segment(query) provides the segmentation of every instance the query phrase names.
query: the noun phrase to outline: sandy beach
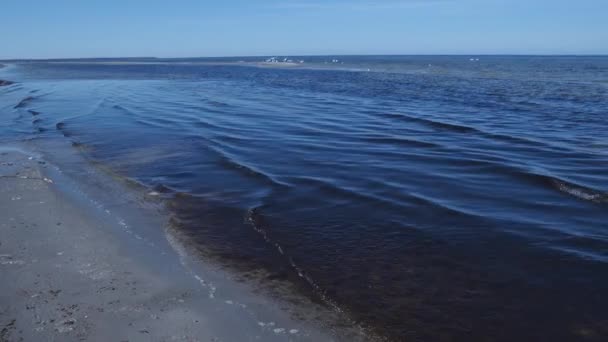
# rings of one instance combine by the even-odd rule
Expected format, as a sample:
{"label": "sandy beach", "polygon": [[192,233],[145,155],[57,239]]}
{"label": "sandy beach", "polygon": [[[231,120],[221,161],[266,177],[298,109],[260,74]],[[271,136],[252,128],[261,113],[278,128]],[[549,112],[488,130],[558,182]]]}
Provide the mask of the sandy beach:
{"label": "sandy beach", "polygon": [[219,271],[193,269],[186,266],[184,256],[174,252],[168,243],[143,237],[121,220],[116,223],[65,193],[61,189],[61,180],[49,173],[52,167],[39,157],[18,148],[1,148],[0,153],[0,282],[0,341],[279,341],[319,341],[336,339],[309,324],[293,320],[271,301],[254,294]]}

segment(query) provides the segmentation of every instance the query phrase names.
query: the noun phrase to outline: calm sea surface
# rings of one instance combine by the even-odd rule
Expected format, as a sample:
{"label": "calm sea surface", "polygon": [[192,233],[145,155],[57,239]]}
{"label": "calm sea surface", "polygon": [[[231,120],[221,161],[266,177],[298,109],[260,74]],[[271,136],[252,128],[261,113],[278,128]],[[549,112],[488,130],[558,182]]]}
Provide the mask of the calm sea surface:
{"label": "calm sea surface", "polygon": [[174,217],[171,221],[205,253],[240,272],[264,274],[267,281],[288,280],[304,293],[344,311],[357,321],[396,341],[608,341],[608,57],[503,57],[474,56],[354,57],[294,57],[299,66],[254,66],[261,58],[166,60],[129,60],[136,63],[49,62],[17,63],[0,70],[0,78],[19,82],[0,88],[0,141],[69,139],[90,158],[165,195]]}

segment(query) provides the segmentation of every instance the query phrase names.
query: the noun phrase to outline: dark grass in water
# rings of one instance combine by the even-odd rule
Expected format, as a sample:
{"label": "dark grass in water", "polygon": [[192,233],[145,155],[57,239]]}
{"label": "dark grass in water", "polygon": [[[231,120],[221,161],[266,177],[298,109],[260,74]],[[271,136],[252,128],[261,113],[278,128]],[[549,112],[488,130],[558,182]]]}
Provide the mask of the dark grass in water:
{"label": "dark grass in water", "polygon": [[355,320],[394,340],[499,341],[606,341],[608,335],[608,57],[492,57],[485,56],[351,57],[293,57],[306,63],[292,68],[253,67],[260,58],[168,60],[143,60],[60,63],[23,63],[3,70],[2,78],[20,82],[0,88],[0,128],[4,139],[45,139],[60,133],[85,149],[91,158],[168,196],[174,224],[204,252],[243,272],[264,270],[269,280],[289,280],[304,293],[348,312]]}

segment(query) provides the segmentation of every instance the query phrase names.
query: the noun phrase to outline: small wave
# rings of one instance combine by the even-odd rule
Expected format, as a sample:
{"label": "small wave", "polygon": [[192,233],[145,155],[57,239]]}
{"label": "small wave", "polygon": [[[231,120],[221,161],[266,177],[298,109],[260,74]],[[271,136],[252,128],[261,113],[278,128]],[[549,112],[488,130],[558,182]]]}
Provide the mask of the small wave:
{"label": "small wave", "polygon": [[41,113],[37,111],[32,110],[28,110],[29,113],[34,116],[40,115]]}
{"label": "small wave", "polygon": [[70,137],[73,135],[67,131],[65,127],[66,127],[66,124],[63,122],[59,122],[55,124],[56,128],[56,129],[62,133],[65,138]]}
{"label": "small wave", "polygon": [[230,106],[226,103],[219,101],[211,100],[207,100],[206,103],[212,106],[217,107],[227,107]]}
{"label": "small wave", "polygon": [[597,203],[608,203],[608,193],[599,191],[578,185],[571,183],[558,179],[551,179],[551,181],[556,188],[560,191],[568,194],[580,199]]}
{"label": "small wave", "polygon": [[496,168],[505,173],[511,174],[523,179],[527,179],[538,185],[542,185],[553,190],[557,190],[561,192],[572,196],[582,200],[598,203],[608,203],[608,193],[603,191],[580,185],[562,179],[552,175],[530,172],[516,167],[500,165]]}
{"label": "small wave", "polygon": [[529,171],[513,165],[506,164],[502,161],[498,163],[486,160],[463,159],[461,160],[454,160],[453,163],[465,163],[469,166],[474,166],[478,168],[483,168],[484,171],[496,174],[503,174],[512,176],[522,180],[527,181],[534,185],[543,187],[562,192],[583,200],[599,203],[608,203],[608,193],[603,191],[576,184],[562,179],[556,176]]}
{"label": "small wave", "polygon": [[413,193],[407,193],[398,198],[390,198],[378,195],[368,192],[366,193],[352,189],[345,188],[328,181],[312,177],[293,177],[296,184],[307,186],[314,186],[317,190],[332,196],[336,196],[344,199],[362,201],[368,203],[368,209],[373,210],[372,206],[388,206],[400,210],[414,206],[419,209],[423,208],[435,210],[439,213],[438,217],[454,217],[467,218],[474,222],[485,219],[482,216],[450,206],[440,203],[432,198]]}
{"label": "small wave", "polygon": [[159,118],[148,118],[150,119],[142,118],[135,118],[134,121],[139,124],[150,127],[161,128],[175,127],[175,122],[171,120]]}
{"label": "small wave", "polygon": [[434,143],[417,140],[398,137],[364,137],[360,139],[367,143],[384,144],[396,145],[400,146],[409,147],[432,148],[441,147],[441,145]]}
{"label": "small wave", "polygon": [[296,184],[300,187],[304,186],[307,187],[314,187],[315,189],[328,195],[335,196],[347,199],[355,199],[367,202],[371,204],[375,203],[378,204],[382,204],[390,206],[399,206],[392,201],[386,199],[380,198],[349,189],[344,188],[334,184],[332,182],[314,177],[304,176],[300,176],[291,178],[292,183]]}
{"label": "small wave", "polygon": [[461,125],[450,123],[439,121],[433,121],[435,120],[417,118],[419,122],[423,122],[426,124],[439,129],[446,130],[463,133],[480,132],[478,129],[472,127]]}
{"label": "small wave", "polygon": [[[129,108],[119,104],[115,104],[111,106],[111,108],[127,114],[130,115],[136,115],[137,113],[133,110]],[[100,107],[95,109],[97,110],[103,108],[104,104],[102,103],[102,104],[98,106]]]}
{"label": "small wave", "polygon": [[[556,147],[546,143],[512,135],[500,133],[489,132],[468,126],[423,118],[405,114],[385,113],[380,115],[386,118],[419,123],[423,125],[437,129],[459,133],[473,133],[485,138],[503,141],[503,142],[526,145],[551,149],[556,149]],[[563,151],[563,147],[558,150]]]}
{"label": "small wave", "polygon": [[415,122],[431,127],[438,129],[452,131],[461,133],[480,132],[478,129],[468,126],[451,123],[413,116],[405,114],[389,113],[384,113],[380,115],[386,118],[410,122]]}
{"label": "small wave", "polygon": [[[514,136],[506,134],[492,133],[485,132],[479,131],[488,137],[510,143],[528,145],[545,148],[555,147],[542,142],[521,137]],[[562,150],[564,149],[559,149]]]}
{"label": "small wave", "polygon": [[248,165],[241,161],[237,161],[228,154],[218,147],[211,146],[216,143],[215,142],[206,138],[202,139],[208,143],[205,146],[209,151],[213,153],[218,157],[218,161],[220,165],[228,169],[234,170],[245,176],[260,180],[274,187],[289,187],[289,185],[278,180],[273,177],[272,176],[261,171],[252,166]]}
{"label": "small wave", "polygon": [[6,80],[0,80],[0,86],[8,86],[14,84],[14,82]]}
{"label": "small wave", "polygon": [[22,84],[18,83],[14,83],[14,84],[1,87],[3,95],[4,94],[8,94],[22,91],[24,88]]}
{"label": "small wave", "polygon": [[35,98],[31,96],[26,96],[28,97],[23,98],[20,102],[13,107],[14,108],[16,109],[25,107],[26,106],[32,101],[35,99]]}
{"label": "small wave", "polygon": [[243,175],[247,176],[251,176],[257,179],[264,180],[268,184],[274,186],[278,186],[283,187],[287,185],[279,181],[274,179],[272,176],[268,175],[263,172],[256,169],[241,162],[238,162],[224,154],[221,154],[220,159],[220,164],[225,167],[234,170],[239,171]]}
{"label": "small wave", "polygon": [[[165,128],[169,127],[173,127],[177,124],[175,119],[168,119],[165,115],[165,117],[158,115],[149,115],[149,113],[140,111],[136,109],[119,104],[113,104],[110,108],[119,112],[127,117],[132,118],[136,122],[143,125],[150,127]],[[93,114],[107,110],[102,102],[98,107],[94,109]]]}
{"label": "small wave", "polygon": [[157,184],[152,187],[153,191],[163,194],[167,194],[176,192],[175,190],[163,184],[159,183],[160,184]]}

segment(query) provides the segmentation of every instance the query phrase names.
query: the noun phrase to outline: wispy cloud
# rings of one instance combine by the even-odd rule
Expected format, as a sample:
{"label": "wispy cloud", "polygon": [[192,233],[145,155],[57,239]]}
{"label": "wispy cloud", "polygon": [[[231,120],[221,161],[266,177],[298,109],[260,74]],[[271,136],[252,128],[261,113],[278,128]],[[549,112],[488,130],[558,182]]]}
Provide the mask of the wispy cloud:
{"label": "wispy cloud", "polygon": [[292,0],[284,0],[272,4],[273,8],[294,9],[327,10],[327,9],[360,10],[385,9],[393,9],[408,8],[428,5],[453,1],[454,0],[358,0],[350,1],[342,0],[334,1],[330,0],[322,1]]}

